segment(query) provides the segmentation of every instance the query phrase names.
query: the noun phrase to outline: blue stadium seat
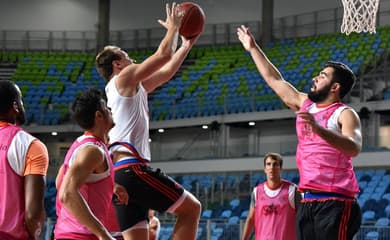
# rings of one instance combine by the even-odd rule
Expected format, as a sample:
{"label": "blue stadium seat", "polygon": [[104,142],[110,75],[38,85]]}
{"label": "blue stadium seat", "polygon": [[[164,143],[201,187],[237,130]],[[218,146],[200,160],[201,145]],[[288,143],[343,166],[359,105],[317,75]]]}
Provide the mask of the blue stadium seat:
{"label": "blue stadium seat", "polygon": [[223,228],[219,227],[217,227],[212,230],[212,234],[211,239],[214,240],[214,239],[216,240],[220,239],[221,235],[222,237],[223,232]]}
{"label": "blue stadium seat", "polygon": [[240,204],[240,200],[236,198],[237,199],[232,199],[229,204],[230,204],[230,206],[232,210],[236,209],[239,205]]}
{"label": "blue stadium seat", "polygon": [[201,217],[206,219],[210,219],[212,215],[212,211],[213,210],[207,209],[203,211]]}
{"label": "blue stadium seat", "polygon": [[389,202],[390,204],[390,193],[385,193],[382,197],[382,199],[387,199]]}
{"label": "blue stadium seat", "polygon": [[239,217],[237,216],[233,216],[229,218],[227,224],[233,225],[234,224],[238,224],[239,222]]}
{"label": "blue stadium seat", "polygon": [[245,210],[241,213],[240,218],[241,219],[246,219],[248,215],[249,211],[247,210]]}
{"label": "blue stadium seat", "polygon": [[381,227],[385,227],[389,226],[390,222],[390,219],[386,217],[381,217],[383,218],[379,218],[375,224],[375,226]]}
{"label": "blue stadium seat", "polygon": [[373,223],[375,220],[375,212],[371,210],[366,210],[368,211],[363,212],[362,217],[362,224],[365,225]]}
{"label": "blue stadium seat", "polygon": [[232,212],[233,211],[226,209],[228,210],[225,210],[222,212],[220,217],[226,219],[227,219],[231,216]]}
{"label": "blue stadium seat", "polygon": [[390,204],[386,206],[384,210],[385,211],[385,215],[388,217],[390,217]]}
{"label": "blue stadium seat", "polygon": [[196,239],[202,239],[203,232],[204,230],[202,226],[199,226],[197,230],[197,234],[196,237],[197,235]]}
{"label": "blue stadium seat", "polygon": [[366,236],[365,240],[379,240],[379,233],[376,231],[371,231],[367,233]]}

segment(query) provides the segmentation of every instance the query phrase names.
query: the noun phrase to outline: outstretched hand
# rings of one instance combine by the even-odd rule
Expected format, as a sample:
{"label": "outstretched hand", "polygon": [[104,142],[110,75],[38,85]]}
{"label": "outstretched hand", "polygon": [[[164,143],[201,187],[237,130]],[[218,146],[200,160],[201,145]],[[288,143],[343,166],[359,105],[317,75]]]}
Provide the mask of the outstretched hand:
{"label": "outstretched hand", "polygon": [[173,2],[171,7],[170,9],[169,4],[166,4],[166,20],[164,21],[159,19],[158,22],[167,29],[171,28],[169,27],[174,27],[178,30],[179,29],[181,25],[181,21],[184,15],[184,11],[180,8],[180,5],[179,5],[174,2]]}
{"label": "outstretched hand", "polygon": [[242,44],[245,49],[246,50],[248,51],[255,46],[255,40],[253,36],[249,30],[249,28],[243,25],[241,25],[241,26],[237,28],[237,34],[238,38]]}

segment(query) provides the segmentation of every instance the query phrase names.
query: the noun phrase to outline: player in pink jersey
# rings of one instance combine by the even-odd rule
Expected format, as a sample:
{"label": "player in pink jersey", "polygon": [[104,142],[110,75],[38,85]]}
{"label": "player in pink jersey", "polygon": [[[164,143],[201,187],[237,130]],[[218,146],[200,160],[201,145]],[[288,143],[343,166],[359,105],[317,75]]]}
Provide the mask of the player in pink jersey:
{"label": "player in pink jersey", "polygon": [[66,156],[63,164],[56,180],[58,191],[56,202],[57,219],[54,232],[56,239],[99,240],[114,240],[110,233],[110,229],[106,229],[112,217],[110,213],[112,203],[113,193],[115,192],[118,199],[118,203],[127,204],[127,195],[126,191],[118,186],[115,189],[114,179],[113,164],[107,149],[106,145],[108,141],[108,132],[114,125],[110,110],[107,106],[102,93],[96,89],[89,89],[77,97],[72,107],[73,113],[73,117],[78,124],[85,130],[84,134],[77,138],[71,146]]}
{"label": "player in pink jersey", "polygon": [[267,179],[266,182],[258,184],[253,190],[249,212],[244,227],[242,238],[242,240],[249,240],[252,233],[254,230],[255,238],[257,240],[265,239],[282,240],[295,240],[295,220],[296,216],[295,211],[295,195],[296,185],[281,178],[281,174],[283,162],[282,156],[277,153],[267,153],[264,157],[264,170]]}
{"label": "player in pink jersey", "polygon": [[0,82],[0,188],[2,193],[0,195],[0,239],[17,240],[31,239],[36,240],[40,239],[45,219],[44,203],[45,181],[49,161],[47,149],[43,143],[20,128],[18,125],[23,124],[25,120],[25,113],[22,100],[22,95],[19,87],[12,82],[4,80]]}
{"label": "player in pink jersey", "polygon": [[237,29],[238,37],[245,49],[249,52],[265,82],[272,88],[285,104],[297,113],[296,124],[298,143],[296,154],[296,161],[300,176],[299,189],[304,195],[302,200],[297,209],[297,239],[311,239],[315,240],[326,239],[351,240],[360,227],[361,210],[356,200],[359,190],[351,159],[360,153],[362,146],[362,140],[360,119],[354,110],[341,102],[342,98],[351,90],[355,82],[355,76],[348,66],[342,63],[330,61],[326,63],[320,73],[312,79],[312,86],[308,94],[300,92],[284,79],[276,67],[272,64],[258,45],[247,27],[242,26]]}

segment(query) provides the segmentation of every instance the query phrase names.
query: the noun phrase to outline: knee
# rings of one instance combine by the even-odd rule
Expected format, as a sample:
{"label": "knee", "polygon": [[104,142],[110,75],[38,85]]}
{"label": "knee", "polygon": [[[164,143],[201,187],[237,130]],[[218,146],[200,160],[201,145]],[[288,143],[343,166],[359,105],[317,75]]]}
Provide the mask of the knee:
{"label": "knee", "polygon": [[196,198],[193,204],[193,209],[194,213],[198,216],[200,216],[202,208],[201,202],[197,199]]}
{"label": "knee", "polygon": [[201,211],[202,205],[201,207],[201,203],[199,200],[192,196],[190,196],[186,198],[180,207],[176,210],[176,214],[183,217],[185,216],[190,217],[195,219],[199,219]]}
{"label": "knee", "polygon": [[194,198],[190,198],[190,200],[188,202],[187,208],[190,213],[195,217],[200,217],[201,211],[201,207],[202,209],[201,203],[198,199]]}

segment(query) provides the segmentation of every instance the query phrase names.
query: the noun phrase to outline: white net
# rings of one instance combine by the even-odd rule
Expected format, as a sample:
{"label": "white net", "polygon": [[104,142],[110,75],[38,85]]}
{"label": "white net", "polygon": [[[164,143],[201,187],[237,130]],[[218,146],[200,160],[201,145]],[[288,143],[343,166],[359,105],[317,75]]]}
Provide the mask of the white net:
{"label": "white net", "polygon": [[363,32],[376,33],[376,17],[378,9],[379,4],[379,0],[342,0],[344,10],[343,21],[341,27],[341,32],[348,35],[352,32],[359,32],[357,33]]}

